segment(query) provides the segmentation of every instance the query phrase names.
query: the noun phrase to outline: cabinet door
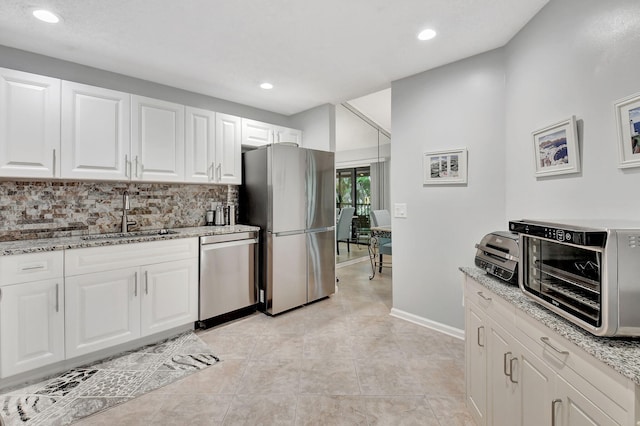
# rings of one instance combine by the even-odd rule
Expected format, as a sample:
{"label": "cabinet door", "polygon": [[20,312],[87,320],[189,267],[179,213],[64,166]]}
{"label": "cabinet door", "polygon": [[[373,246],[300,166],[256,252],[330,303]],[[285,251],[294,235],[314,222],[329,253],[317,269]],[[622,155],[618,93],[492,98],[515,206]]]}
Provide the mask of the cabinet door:
{"label": "cabinet door", "polygon": [[132,179],[137,180],[160,181],[184,181],[184,106],[169,102],[132,95],[132,120],[131,124],[132,132],[132,150],[133,164]]}
{"label": "cabinet door", "polygon": [[64,295],[63,278],[55,280],[47,280],[1,287],[0,310],[0,377],[6,377],[59,361],[64,360]]}
{"label": "cabinet door", "polygon": [[289,143],[295,143],[302,147],[302,131],[295,129],[288,128],[282,127],[277,127],[275,133],[275,142],[278,143],[286,142]]}
{"label": "cabinet door", "polygon": [[490,424],[494,425],[515,426],[520,424],[518,420],[520,412],[520,380],[518,376],[518,348],[513,337],[505,330],[492,320],[490,324],[490,329],[488,343],[489,350],[488,375],[490,382],[489,386],[490,416]]}
{"label": "cabinet door", "polygon": [[222,184],[229,184],[240,185],[242,182],[241,157],[241,144],[242,140],[241,135],[241,118],[225,114],[218,113],[216,116],[216,182]]}
{"label": "cabinet door", "polygon": [[[591,401],[562,378],[563,377],[557,377],[556,390],[557,394],[562,396],[554,406],[555,423],[559,425],[568,426],[590,426],[594,425],[603,426],[618,426],[624,423],[624,419],[618,422],[613,419],[598,407],[597,401]],[[561,418],[561,422],[557,421]]]}
{"label": "cabinet door", "polygon": [[186,115],[186,130],[185,134],[186,154],[186,164],[185,179],[187,182],[202,183],[207,183],[214,182],[215,177],[216,147],[216,134],[215,130],[216,120],[216,115],[213,111],[190,107],[186,107],[185,111]]}
{"label": "cabinet door", "polygon": [[242,145],[257,147],[266,145],[274,142],[274,126],[270,124],[248,119],[242,118]]}
{"label": "cabinet door", "polygon": [[537,357],[523,345],[519,345],[520,357],[518,361],[519,367],[519,379],[521,383],[520,391],[521,411],[520,417],[522,426],[535,426],[547,424],[551,424],[551,406],[553,399],[553,395],[556,373],[543,361]]}
{"label": "cabinet door", "polygon": [[75,276],[66,278],[65,304],[67,308],[65,316],[66,346],[67,359],[126,342],[139,337],[140,333],[140,301],[139,268],[128,268],[118,270]]}
{"label": "cabinet door", "polygon": [[130,94],[72,82],[62,81],[62,113],[61,178],[86,178],[120,180],[129,179],[128,161],[130,153]]}
{"label": "cabinet door", "polygon": [[142,294],[141,309],[141,335],[144,336],[196,321],[198,316],[198,259],[193,259],[146,266],[142,268],[142,283],[141,290]]}
{"label": "cabinet door", "polygon": [[466,336],[465,340],[466,350],[466,387],[467,405],[478,425],[487,425],[487,338],[488,330],[485,324],[486,317],[484,311],[474,304],[469,299],[465,299],[465,320]]}
{"label": "cabinet door", "polygon": [[0,176],[23,177],[58,177],[60,168],[60,80],[8,69],[0,68]]}

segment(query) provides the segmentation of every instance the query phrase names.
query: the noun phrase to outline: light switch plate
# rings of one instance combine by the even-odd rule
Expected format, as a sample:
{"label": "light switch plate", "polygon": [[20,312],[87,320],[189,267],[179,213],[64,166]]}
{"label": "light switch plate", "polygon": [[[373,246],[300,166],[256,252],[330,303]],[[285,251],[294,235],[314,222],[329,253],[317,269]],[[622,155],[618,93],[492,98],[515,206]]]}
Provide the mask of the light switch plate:
{"label": "light switch plate", "polygon": [[394,206],[394,217],[399,218],[407,218],[407,204],[405,203],[395,203]]}

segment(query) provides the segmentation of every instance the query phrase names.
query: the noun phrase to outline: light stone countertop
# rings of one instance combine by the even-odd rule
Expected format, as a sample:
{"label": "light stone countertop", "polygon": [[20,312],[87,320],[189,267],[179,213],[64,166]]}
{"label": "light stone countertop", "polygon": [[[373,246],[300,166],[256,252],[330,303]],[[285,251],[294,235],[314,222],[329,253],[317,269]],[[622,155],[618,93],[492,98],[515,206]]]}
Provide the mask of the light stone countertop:
{"label": "light stone countertop", "polygon": [[118,237],[114,238],[84,239],[95,237],[91,235],[81,236],[14,241],[6,242],[0,242],[0,256],[4,256],[31,253],[103,246],[174,239],[227,234],[254,231],[259,231],[260,227],[244,225],[235,225],[233,226],[204,226],[198,227],[176,228],[170,229],[176,233],[161,235],[140,235],[136,232],[149,232],[147,231],[133,231],[126,235],[118,233]]}
{"label": "light stone countertop", "polygon": [[640,385],[640,338],[599,337],[591,334],[558,315],[538,304],[523,293],[518,286],[511,285],[489,275],[484,270],[474,267],[459,267],[461,271],[532,318],[536,320],[582,349],[589,354],[612,368],[623,376],[633,381],[636,385]]}

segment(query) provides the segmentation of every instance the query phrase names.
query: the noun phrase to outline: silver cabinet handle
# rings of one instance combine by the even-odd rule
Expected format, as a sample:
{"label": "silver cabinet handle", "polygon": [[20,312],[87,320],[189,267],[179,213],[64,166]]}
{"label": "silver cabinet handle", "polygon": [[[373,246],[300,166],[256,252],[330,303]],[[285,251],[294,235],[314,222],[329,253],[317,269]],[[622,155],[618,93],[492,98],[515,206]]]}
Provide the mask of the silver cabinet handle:
{"label": "silver cabinet handle", "polygon": [[138,278],[138,272],[135,272],[134,292],[134,297],[137,297]]}
{"label": "silver cabinet handle", "polygon": [[43,265],[38,265],[36,266],[23,267],[19,269],[22,271],[26,271],[35,270],[43,269],[46,267]]}
{"label": "silver cabinet handle", "polygon": [[136,178],[139,177],[138,174],[138,156],[135,156],[135,176]]}
{"label": "silver cabinet handle", "polygon": [[53,149],[53,153],[52,172],[53,172],[52,176],[55,177],[56,175],[56,149]]}
{"label": "silver cabinet handle", "polygon": [[554,399],[552,402],[551,422],[551,426],[555,426],[556,424],[555,408],[557,403],[561,403],[563,401],[560,399]]}
{"label": "silver cabinet handle", "polygon": [[503,356],[503,372],[505,376],[511,377],[511,371],[508,372],[507,369],[507,357],[513,353],[510,352],[506,352]]}
{"label": "silver cabinet handle", "polygon": [[516,357],[514,357],[510,359],[509,364],[509,377],[511,382],[517,384],[518,382],[516,379],[515,381],[513,377],[514,369],[514,364],[513,366],[514,361],[516,361],[519,359]]}
{"label": "silver cabinet handle", "polygon": [[125,177],[130,178],[131,171],[130,168],[130,163],[128,160],[128,156],[129,155],[125,154],[125,160],[124,169]]}
{"label": "silver cabinet handle", "polygon": [[483,293],[482,291],[478,291],[477,294],[483,299],[487,301],[491,301],[493,299],[490,297],[486,297]]}
{"label": "silver cabinet handle", "polygon": [[145,294],[148,295],[148,271],[145,270]]}
{"label": "silver cabinet handle", "polygon": [[478,346],[483,347],[484,347],[484,344],[481,344],[480,339],[480,331],[481,329],[484,330],[484,326],[481,326],[477,328],[477,342]]}
{"label": "silver cabinet handle", "polygon": [[56,305],[55,303],[56,309],[55,307],[56,312],[59,312],[59,285],[60,284],[56,283]]}
{"label": "silver cabinet handle", "polygon": [[212,162],[208,168],[207,172],[209,181],[213,181],[214,179],[214,163]]}
{"label": "silver cabinet handle", "polygon": [[219,163],[217,167],[217,182],[220,182],[221,180],[221,163]]}
{"label": "silver cabinet handle", "polygon": [[540,338],[540,339],[543,343],[551,348],[558,353],[562,355],[569,355],[569,352],[565,350],[561,350],[552,345],[549,338],[545,336],[541,337]]}

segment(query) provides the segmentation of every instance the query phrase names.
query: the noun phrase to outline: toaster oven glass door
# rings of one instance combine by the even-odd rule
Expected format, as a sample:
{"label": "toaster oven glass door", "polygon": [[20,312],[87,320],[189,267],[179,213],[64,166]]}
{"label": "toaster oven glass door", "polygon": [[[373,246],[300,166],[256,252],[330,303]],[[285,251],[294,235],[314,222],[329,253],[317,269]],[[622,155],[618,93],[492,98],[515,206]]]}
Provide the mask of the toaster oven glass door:
{"label": "toaster oven glass door", "polygon": [[601,285],[602,281],[601,268],[602,252],[598,249],[574,246],[540,238],[523,235],[523,245],[522,252],[524,256],[523,263],[523,290],[532,293],[540,298],[596,327],[601,326]]}

